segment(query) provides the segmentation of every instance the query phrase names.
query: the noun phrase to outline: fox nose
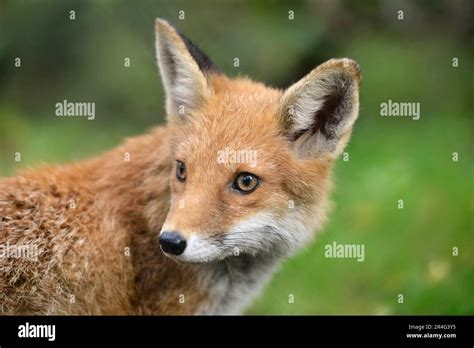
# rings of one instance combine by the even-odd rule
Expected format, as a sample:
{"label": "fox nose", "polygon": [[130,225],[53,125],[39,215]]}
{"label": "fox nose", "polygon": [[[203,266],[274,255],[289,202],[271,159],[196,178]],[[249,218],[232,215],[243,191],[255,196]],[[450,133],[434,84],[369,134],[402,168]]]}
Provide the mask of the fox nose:
{"label": "fox nose", "polygon": [[186,241],[178,232],[172,231],[166,231],[161,233],[159,239],[160,245],[163,251],[167,253],[175,255],[179,255],[183,253],[186,247]]}

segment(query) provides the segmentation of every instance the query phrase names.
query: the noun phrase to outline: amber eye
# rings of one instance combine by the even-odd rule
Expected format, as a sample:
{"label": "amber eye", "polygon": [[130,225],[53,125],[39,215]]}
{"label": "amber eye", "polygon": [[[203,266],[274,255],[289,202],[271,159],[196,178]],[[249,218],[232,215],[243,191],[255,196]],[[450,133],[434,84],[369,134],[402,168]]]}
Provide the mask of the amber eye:
{"label": "amber eye", "polygon": [[181,182],[184,182],[186,179],[186,165],[182,162],[178,160],[177,163],[176,175],[177,179]]}
{"label": "amber eye", "polygon": [[244,172],[243,173],[239,173],[233,183],[232,188],[239,191],[239,192],[247,194],[253,192],[258,186],[260,182],[260,179],[255,175],[250,173]]}

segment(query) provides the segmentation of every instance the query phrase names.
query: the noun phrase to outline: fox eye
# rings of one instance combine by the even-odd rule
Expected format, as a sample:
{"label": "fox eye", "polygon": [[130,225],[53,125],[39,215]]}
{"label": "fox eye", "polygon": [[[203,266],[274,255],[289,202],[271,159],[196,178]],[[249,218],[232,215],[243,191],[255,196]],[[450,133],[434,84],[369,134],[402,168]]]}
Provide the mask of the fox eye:
{"label": "fox eye", "polygon": [[186,166],[184,162],[177,160],[177,164],[176,175],[177,179],[181,182],[184,182],[186,179]]}
{"label": "fox eye", "polygon": [[258,186],[260,182],[260,179],[255,175],[247,172],[243,172],[238,174],[232,185],[232,188],[239,191],[240,192],[246,194],[253,192]]}

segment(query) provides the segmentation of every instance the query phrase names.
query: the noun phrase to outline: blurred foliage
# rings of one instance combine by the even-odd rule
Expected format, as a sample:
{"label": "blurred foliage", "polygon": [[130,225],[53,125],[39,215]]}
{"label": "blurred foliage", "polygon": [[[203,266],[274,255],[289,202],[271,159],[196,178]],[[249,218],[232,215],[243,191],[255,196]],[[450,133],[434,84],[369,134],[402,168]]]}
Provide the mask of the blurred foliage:
{"label": "blurred foliage", "polygon": [[[255,314],[474,314],[473,197],[473,87],[474,66],[472,2],[460,0],[446,1],[217,1],[124,1],[23,1],[3,0],[0,4],[0,175],[10,175],[21,166],[31,166],[46,162],[64,162],[89,157],[118,144],[123,137],[138,134],[163,121],[163,91],[155,62],[153,22],[156,17],[167,18],[203,49],[229,76],[246,75],[281,88],[290,85],[326,59],[343,56],[354,58],[360,63],[363,74],[360,117],[348,150],[350,161],[339,161],[335,172],[334,208],[324,233],[305,251],[287,262],[249,312]],[[56,118],[54,104],[64,101],[95,101],[97,117],[93,122],[80,118]],[[324,258],[324,244],[337,243],[365,243],[366,262]],[[421,103],[421,119],[379,117],[380,104],[388,100]],[[14,152],[22,152],[22,163],[14,162]],[[405,209],[397,209],[397,199],[405,200]],[[21,69],[14,66],[15,57],[22,57]],[[459,162],[452,162],[452,152],[459,152]],[[405,304],[396,303],[400,293],[405,295]],[[397,20],[398,10],[404,10],[404,21]],[[233,67],[234,57],[240,58],[240,68]],[[459,58],[459,68],[452,67],[453,57]],[[132,60],[129,68],[123,67],[126,56]],[[452,256],[452,249],[459,246],[459,257]],[[69,20],[70,10],[75,10],[76,20]],[[178,18],[180,9],[185,11],[185,21]],[[295,295],[295,303],[288,303],[288,294]],[[295,20],[288,20],[288,11],[294,11]]]}

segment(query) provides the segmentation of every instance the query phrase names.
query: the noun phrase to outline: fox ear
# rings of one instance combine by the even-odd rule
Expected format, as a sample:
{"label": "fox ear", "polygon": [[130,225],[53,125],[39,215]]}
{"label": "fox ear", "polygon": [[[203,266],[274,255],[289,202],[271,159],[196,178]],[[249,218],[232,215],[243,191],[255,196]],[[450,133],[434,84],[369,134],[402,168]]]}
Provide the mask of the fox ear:
{"label": "fox ear", "polygon": [[198,108],[201,104],[211,92],[211,87],[206,78],[207,74],[218,70],[209,58],[195,45],[166,21],[158,18],[155,23],[156,33],[156,48],[158,63],[161,73],[166,96],[166,109],[168,117],[181,116],[190,110]]}
{"label": "fox ear", "polygon": [[354,61],[349,59],[332,59],[320,65],[299,81],[287,89],[281,98],[279,108],[279,115],[285,135],[289,138],[293,147],[300,157],[315,157],[327,154],[334,158],[340,154],[349,139],[352,127],[358,115],[360,72],[358,64]]}

